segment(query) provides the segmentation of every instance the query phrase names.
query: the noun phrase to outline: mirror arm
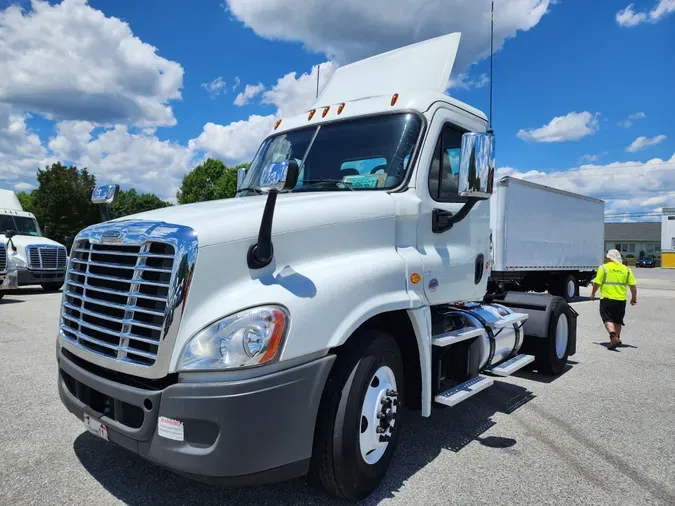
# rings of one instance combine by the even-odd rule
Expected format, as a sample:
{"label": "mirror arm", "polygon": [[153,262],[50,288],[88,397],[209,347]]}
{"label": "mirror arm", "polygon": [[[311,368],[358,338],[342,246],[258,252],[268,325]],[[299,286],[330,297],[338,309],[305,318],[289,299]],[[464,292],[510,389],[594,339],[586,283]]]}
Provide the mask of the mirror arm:
{"label": "mirror arm", "polygon": [[249,269],[259,269],[265,267],[271,263],[273,256],[273,246],[271,238],[274,211],[277,197],[279,191],[274,189],[269,192],[265,206],[259,232],[257,243],[252,244],[249,248],[247,256],[247,262]]}
{"label": "mirror arm", "polygon": [[9,238],[8,243],[11,244],[12,250],[15,252],[17,252],[17,249],[13,241],[13,238]]}
{"label": "mirror arm", "polygon": [[109,208],[108,204],[100,204],[100,213],[102,221],[102,222],[106,222],[110,220]]}
{"label": "mirror arm", "polygon": [[[473,208],[481,199],[475,198],[469,198],[460,210],[456,214],[446,211],[438,209],[433,209],[432,224],[433,233],[441,233],[451,229],[456,224],[463,220]],[[440,225],[440,218],[441,216],[445,217],[444,223]]]}

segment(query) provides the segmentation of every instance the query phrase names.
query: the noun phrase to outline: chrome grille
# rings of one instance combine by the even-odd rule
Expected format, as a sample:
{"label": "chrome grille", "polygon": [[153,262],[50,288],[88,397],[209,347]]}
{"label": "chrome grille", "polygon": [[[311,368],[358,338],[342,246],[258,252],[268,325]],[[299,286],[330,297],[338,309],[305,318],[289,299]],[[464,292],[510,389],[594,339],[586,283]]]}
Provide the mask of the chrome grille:
{"label": "chrome grille", "polygon": [[85,239],[78,240],[73,244],[63,299],[61,333],[64,338],[81,347],[116,360],[151,367],[156,361],[164,326],[174,263],[175,249],[173,245],[160,242],[146,242],[140,245],[98,244]]}
{"label": "chrome grille", "polygon": [[4,244],[0,244],[0,273],[3,273],[7,271],[8,258],[7,256],[6,247]]}
{"label": "chrome grille", "polygon": [[29,265],[30,269],[52,270],[65,269],[67,253],[65,247],[55,246],[27,246]]}

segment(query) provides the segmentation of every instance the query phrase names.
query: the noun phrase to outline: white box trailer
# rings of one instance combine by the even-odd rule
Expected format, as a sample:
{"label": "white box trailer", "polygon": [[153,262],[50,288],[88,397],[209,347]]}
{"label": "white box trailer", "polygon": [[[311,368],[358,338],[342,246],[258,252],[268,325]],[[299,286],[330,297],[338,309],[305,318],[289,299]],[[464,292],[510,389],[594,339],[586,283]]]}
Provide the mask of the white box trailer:
{"label": "white box trailer", "polygon": [[579,286],[587,286],[592,280],[604,256],[604,201],[507,176],[500,179],[496,185],[491,201],[492,255],[491,291],[514,290],[547,292],[572,300],[577,297]]}

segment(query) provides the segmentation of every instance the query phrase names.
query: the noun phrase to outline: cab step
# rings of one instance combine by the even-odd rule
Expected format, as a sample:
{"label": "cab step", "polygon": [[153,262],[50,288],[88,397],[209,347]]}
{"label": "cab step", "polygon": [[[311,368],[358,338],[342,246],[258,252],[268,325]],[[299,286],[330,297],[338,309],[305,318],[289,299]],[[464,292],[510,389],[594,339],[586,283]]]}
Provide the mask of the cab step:
{"label": "cab step", "polygon": [[490,378],[478,376],[435,396],[435,402],[452,407],[480,392],[492,385],[495,381]]}
{"label": "cab step", "polygon": [[514,325],[523,322],[529,318],[529,314],[523,313],[511,313],[494,322],[492,325],[495,329],[499,329]]}
{"label": "cab step", "polygon": [[442,347],[448,346],[452,344],[482,335],[484,332],[483,328],[469,327],[443,333],[438,335],[432,336],[432,345]]}
{"label": "cab step", "polygon": [[520,354],[490,369],[489,372],[498,376],[504,377],[509,376],[520,369],[531,363],[535,360],[535,357],[531,355]]}

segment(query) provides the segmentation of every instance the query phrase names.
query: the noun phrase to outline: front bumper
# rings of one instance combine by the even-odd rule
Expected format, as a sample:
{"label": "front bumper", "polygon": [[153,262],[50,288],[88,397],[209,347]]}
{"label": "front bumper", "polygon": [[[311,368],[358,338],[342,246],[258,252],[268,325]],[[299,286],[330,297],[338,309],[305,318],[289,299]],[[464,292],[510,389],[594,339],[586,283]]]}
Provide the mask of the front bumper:
{"label": "front bumper", "polygon": [[[80,420],[86,414],[106,425],[109,440],[161,466],[188,477],[214,484],[240,486],[288,480],[306,474],[311,456],[316,416],[324,385],[336,356],[330,355],[303,365],[257,378],[227,382],[178,382],[162,388],[140,388],[128,384],[129,378],[92,366],[59,349],[57,355],[59,371],[58,390],[63,404]],[[179,441],[158,435],[158,416],[183,422],[185,440]]]}
{"label": "front bumper", "polygon": [[46,283],[65,282],[65,270],[38,270],[18,269],[18,285],[21,286],[34,285]]}
{"label": "front bumper", "polygon": [[18,276],[16,271],[12,271],[4,274],[0,274],[0,291],[5,290],[9,290],[14,289],[18,287]]}

